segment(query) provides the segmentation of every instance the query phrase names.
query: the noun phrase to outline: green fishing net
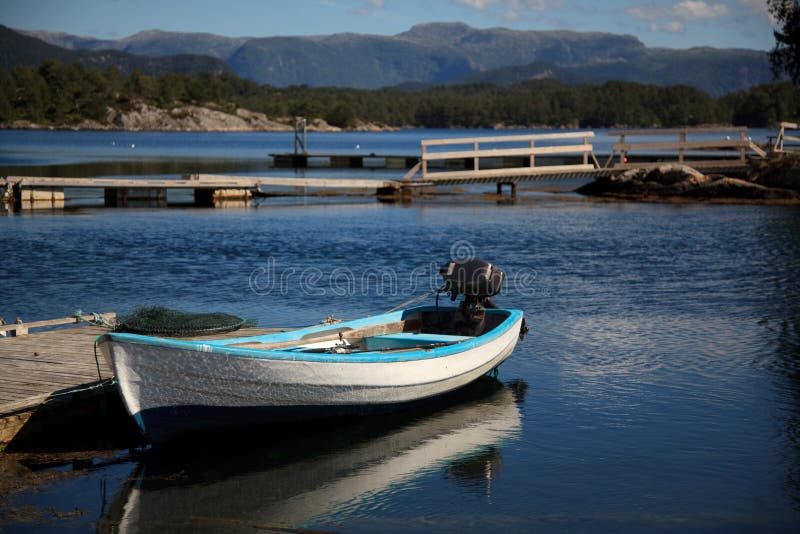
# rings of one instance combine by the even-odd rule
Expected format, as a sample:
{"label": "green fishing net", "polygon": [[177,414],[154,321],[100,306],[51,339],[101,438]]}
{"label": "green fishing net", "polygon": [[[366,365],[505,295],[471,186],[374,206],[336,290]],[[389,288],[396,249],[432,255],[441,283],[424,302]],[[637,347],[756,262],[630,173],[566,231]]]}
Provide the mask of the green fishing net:
{"label": "green fishing net", "polygon": [[169,309],[161,306],[137,307],[129,314],[118,319],[115,330],[119,332],[125,332],[148,335],[153,335],[173,337],[188,337],[221,333],[233,331],[243,327],[254,326],[254,322],[245,320],[233,315],[222,313],[193,313]]}

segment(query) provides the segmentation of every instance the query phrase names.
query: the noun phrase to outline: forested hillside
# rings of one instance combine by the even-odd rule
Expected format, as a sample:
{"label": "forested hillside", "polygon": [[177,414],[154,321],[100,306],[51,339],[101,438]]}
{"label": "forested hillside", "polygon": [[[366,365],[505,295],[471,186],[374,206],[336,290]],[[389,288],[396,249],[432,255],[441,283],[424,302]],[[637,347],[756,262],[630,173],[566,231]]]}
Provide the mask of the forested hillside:
{"label": "forested hillside", "polygon": [[358,120],[395,127],[527,127],[531,126],[570,127],[668,127],[705,124],[731,124],[755,127],[771,126],[782,120],[794,120],[800,115],[800,93],[788,83],[769,84],[715,98],[695,88],[684,86],[665,87],[618,81],[594,85],[571,86],[552,80],[533,80],[502,87],[489,84],[447,85],[427,87],[419,90],[401,89],[360,90],[356,89],[262,86],[231,74],[166,74],[157,78],[137,72],[124,76],[117,68],[91,69],[80,63],[65,64],[51,59],[38,67],[19,67],[0,71],[0,122],[27,121],[40,124],[58,126],[77,124],[85,120],[104,121],[110,109],[123,111],[140,102],[167,109],[184,104],[212,105],[217,109],[233,111],[237,108],[244,108],[278,118],[298,115],[324,119],[333,125],[348,128]]}

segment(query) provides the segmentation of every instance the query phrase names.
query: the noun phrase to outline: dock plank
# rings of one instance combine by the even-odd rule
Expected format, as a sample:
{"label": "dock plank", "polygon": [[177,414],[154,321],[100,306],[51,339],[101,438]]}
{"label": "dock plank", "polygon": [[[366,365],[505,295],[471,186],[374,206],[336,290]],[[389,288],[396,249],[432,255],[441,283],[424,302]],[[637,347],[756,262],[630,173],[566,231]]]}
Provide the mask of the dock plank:
{"label": "dock plank", "polygon": [[[81,387],[98,382],[97,368],[99,363],[102,379],[112,378],[113,373],[101,356],[95,361],[94,343],[97,336],[109,332],[107,328],[89,325],[79,325],[32,333],[17,337],[0,337],[0,418],[6,413],[39,405],[55,392]],[[213,336],[200,336],[192,339],[228,338],[254,336],[291,330],[286,328],[261,328],[255,327]]]}

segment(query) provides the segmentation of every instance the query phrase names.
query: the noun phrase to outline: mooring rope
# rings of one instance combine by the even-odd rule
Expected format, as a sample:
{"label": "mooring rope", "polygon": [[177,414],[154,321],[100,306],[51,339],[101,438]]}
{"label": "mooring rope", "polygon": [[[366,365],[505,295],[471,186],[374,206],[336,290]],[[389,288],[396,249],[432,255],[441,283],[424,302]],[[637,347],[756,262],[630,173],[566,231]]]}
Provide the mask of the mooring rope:
{"label": "mooring rope", "polygon": [[389,313],[393,312],[420,301],[425,299],[429,297],[439,290],[434,290],[419,296],[413,298],[396,306],[385,312],[385,313]]}
{"label": "mooring rope", "polygon": [[97,350],[97,345],[99,337],[99,336],[95,338],[94,345],[94,355],[98,377],[98,380],[101,381],[103,380],[100,368],[98,355]]}
{"label": "mooring rope", "polygon": [[114,329],[116,325],[107,320],[104,315],[94,312],[91,313],[92,318],[86,321],[91,325],[104,327]]}
{"label": "mooring rope", "polygon": [[99,382],[93,384],[82,388],[76,389],[71,389],[63,392],[51,393],[48,397],[48,399],[52,398],[57,397],[90,391],[107,387],[115,385],[117,381],[116,377],[112,377],[110,378],[104,379]]}

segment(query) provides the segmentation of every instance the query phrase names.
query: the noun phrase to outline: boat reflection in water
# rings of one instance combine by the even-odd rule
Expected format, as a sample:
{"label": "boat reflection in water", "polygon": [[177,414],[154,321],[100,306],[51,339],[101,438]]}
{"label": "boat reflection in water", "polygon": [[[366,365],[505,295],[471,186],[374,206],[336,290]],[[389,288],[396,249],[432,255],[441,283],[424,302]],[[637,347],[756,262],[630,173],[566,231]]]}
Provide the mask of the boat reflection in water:
{"label": "boat reflection in water", "polygon": [[295,430],[278,438],[251,437],[247,447],[225,448],[196,453],[152,450],[145,457],[130,481],[123,486],[100,523],[99,531],[128,531],[162,529],[201,529],[250,530],[254,528],[281,529],[312,524],[338,512],[369,503],[377,495],[425,475],[437,472],[460,483],[485,485],[487,491],[499,465],[503,445],[520,434],[521,418],[518,406],[527,386],[523,381],[505,385],[485,376],[448,399],[423,409],[347,423],[321,430]]}

